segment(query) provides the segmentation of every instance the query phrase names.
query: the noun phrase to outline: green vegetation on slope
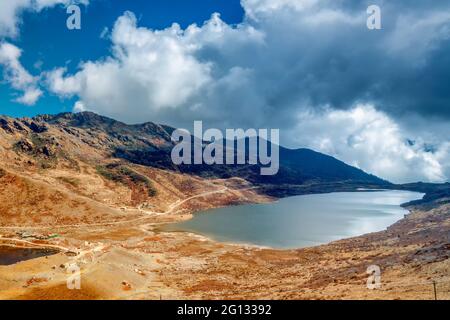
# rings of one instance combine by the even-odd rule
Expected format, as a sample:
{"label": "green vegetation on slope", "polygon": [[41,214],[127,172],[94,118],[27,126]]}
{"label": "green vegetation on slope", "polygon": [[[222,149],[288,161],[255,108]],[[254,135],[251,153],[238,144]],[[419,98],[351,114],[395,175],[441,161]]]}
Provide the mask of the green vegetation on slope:
{"label": "green vegetation on slope", "polygon": [[133,170],[126,166],[122,165],[111,164],[106,166],[97,166],[96,169],[98,174],[109,180],[126,185],[128,185],[131,183],[139,185],[143,185],[148,191],[148,195],[152,197],[156,195],[156,190],[153,185],[149,178]]}

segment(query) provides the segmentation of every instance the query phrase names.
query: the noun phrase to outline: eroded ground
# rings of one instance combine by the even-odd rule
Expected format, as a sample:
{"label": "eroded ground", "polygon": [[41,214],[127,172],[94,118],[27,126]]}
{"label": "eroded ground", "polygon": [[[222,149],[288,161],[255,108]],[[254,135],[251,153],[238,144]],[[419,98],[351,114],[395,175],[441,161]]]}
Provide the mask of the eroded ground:
{"label": "eroded ground", "polygon": [[[268,197],[259,195],[256,189],[236,182],[213,181],[208,189],[197,194],[193,193],[168,202],[160,211],[120,209],[115,215],[98,213],[95,223],[90,220],[48,225],[35,225],[26,228],[11,224],[0,227],[0,244],[31,247],[35,246],[61,249],[60,253],[7,266],[0,266],[0,298],[5,299],[434,299],[433,281],[436,281],[438,299],[450,299],[450,204],[443,204],[432,209],[410,208],[412,213],[386,231],[341,241],[318,247],[296,250],[276,250],[219,243],[189,233],[167,233],[158,231],[160,224],[189,218],[193,210],[236,203],[271,201]],[[382,288],[368,291],[366,269],[370,265],[379,265],[382,271]],[[67,289],[67,279],[74,263],[81,268],[81,290]]]}

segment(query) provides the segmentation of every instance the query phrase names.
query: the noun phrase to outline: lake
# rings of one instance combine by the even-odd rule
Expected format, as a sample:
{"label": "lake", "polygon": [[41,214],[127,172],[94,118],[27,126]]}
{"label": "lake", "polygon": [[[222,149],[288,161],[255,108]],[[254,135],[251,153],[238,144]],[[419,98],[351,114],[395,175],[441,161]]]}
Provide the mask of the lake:
{"label": "lake", "polygon": [[33,259],[45,256],[48,256],[56,254],[60,251],[52,249],[32,248],[21,248],[5,246],[0,245],[0,266],[5,265],[11,265],[15,264],[19,262]]}
{"label": "lake", "polygon": [[403,218],[409,211],[399,206],[404,203],[422,198],[423,194],[414,192],[389,190],[391,191],[348,192],[297,196],[281,199],[275,203],[242,205],[209,210],[194,214],[193,219],[183,222],[168,225],[164,227],[164,231],[182,231],[196,233],[223,242],[242,243],[284,249],[306,247],[328,243],[332,241],[384,230],[397,221]]}

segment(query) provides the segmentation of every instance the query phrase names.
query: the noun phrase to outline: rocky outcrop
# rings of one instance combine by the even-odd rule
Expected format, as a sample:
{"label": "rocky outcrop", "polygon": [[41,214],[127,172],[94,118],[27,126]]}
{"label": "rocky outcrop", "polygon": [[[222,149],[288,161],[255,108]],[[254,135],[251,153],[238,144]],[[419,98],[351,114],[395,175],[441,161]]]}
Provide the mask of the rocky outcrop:
{"label": "rocky outcrop", "polygon": [[32,132],[37,133],[42,133],[48,131],[48,127],[44,124],[40,124],[33,121],[29,122],[28,121],[24,121],[24,123],[27,127],[31,129]]}
{"label": "rocky outcrop", "polygon": [[13,133],[13,129],[11,127],[9,123],[6,119],[2,118],[0,118],[0,128],[4,130],[6,132],[10,134],[12,134]]}
{"label": "rocky outcrop", "polygon": [[21,151],[19,152],[29,153],[33,152],[34,148],[34,146],[32,142],[30,140],[26,139],[22,139],[18,141],[15,146],[17,150]]}

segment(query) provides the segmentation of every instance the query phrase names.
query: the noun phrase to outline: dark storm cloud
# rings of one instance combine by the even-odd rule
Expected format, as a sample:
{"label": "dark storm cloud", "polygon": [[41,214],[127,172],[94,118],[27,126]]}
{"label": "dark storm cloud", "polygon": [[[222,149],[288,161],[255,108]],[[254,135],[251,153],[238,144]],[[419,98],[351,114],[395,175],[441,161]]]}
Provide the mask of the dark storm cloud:
{"label": "dark storm cloud", "polygon": [[[265,32],[266,45],[253,54],[253,58],[243,60],[239,54],[227,64],[221,64],[226,70],[233,64],[256,71],[256,79],[271,79],[269,84],[260,83],[268,104],[279,110],[280,106],[298,108],[293,101],[314,106],[327,105],[336,108],[351,108],[355,103],[366,102],[375,103],[377,107],[395,116],[416,112],[425,116],[430,114],[450,118],[450,1],[402,1],[319,1],[314,5],[298,12],[288,7],[283,11],[260,13],[258,22],[249,21]],[[382,30],[368,30],[365,26],[367,15],[365,11],[369,4],[378,4],[382,11]],[[205,60],[215,61],[216,57],[206,56]]]}

